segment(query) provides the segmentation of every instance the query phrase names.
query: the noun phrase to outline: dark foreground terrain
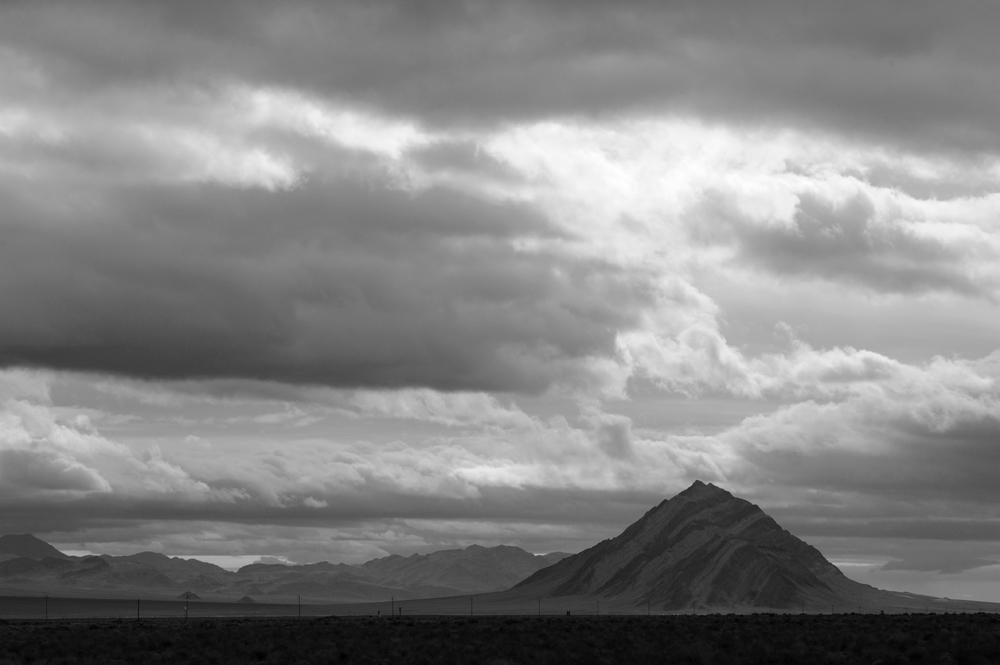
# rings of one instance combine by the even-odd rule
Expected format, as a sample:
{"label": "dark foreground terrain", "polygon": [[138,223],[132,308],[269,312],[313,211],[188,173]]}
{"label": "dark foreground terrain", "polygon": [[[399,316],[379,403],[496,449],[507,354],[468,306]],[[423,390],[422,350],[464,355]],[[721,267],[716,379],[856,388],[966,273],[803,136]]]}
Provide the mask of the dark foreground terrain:
{"label": "dark foreground terrain", "polygon": [[1000,663],[1000,616],[985,614],[907,615],[755,615],[557,617],[407,617],[394,619],[366,617],[332,618],[285,618],[26,621],[0,621],[0,663],[144,663],[465,663],[486,665],[548,663],[812,663],[880,663],[884,665],[903,663]]}

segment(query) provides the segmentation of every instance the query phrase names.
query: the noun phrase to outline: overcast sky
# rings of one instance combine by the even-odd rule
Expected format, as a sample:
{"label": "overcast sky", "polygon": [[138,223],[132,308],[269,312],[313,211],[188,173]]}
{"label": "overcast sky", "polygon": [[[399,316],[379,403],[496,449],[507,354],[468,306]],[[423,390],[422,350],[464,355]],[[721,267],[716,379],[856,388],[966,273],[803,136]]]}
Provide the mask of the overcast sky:
{"label": "overcast sky", "polygon": [[237,565],[265,556],[350,562],[477,543],[575,552],[618,533],[650,507],[701,478],[754,502],[860,581],[885,588],[1000,601],[1000,44],[1000,5],[976,0],[803,3],[791,0],[633,2],[50,2],[0,3],[0,533],[32,532],[66,550],[122,554],[150,550]]}

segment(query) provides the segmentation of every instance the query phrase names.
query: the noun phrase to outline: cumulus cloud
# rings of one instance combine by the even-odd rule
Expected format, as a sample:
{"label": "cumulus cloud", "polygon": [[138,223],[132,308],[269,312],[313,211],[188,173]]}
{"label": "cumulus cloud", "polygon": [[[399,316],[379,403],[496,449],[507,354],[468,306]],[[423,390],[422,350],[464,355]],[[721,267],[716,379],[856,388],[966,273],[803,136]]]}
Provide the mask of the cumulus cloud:
{"label": "cumulus cloud", "polygon": [[[881,192],[879,205],[864,192],[865,186],[860,183],[856,193],[841,200],[806,191],[798,194],[794,211],[788,216],[776,216],[763,220],[739,219],[739,213],[720,209],[707,213],[723,223],[707,232],[723,242],[736,244],[740,260],[785,275],[811,277],[858,284],[880,292],[897,293],[936,291],[951,291],[962,295],[995,298],[998,285],[997,275],[989,268],[1000,252],[995,235],[969,224],[955,224],[928,217],[938,211],[924,211],[926,217],[908,218],[902,206],[892,199],[902,196]],[[720,198],[714,205],[725,207]]]}
{"label": "cumulus cloud", "polygon": [[814,535],[927,539],[997,539],[990,507],[998,499],[989,471],[995,463],[997,437],[1000,432],[1000,400],[996,374],[975,372],[976,364],[939,359],[922,368],[902,367],[889,378],[858,381],[852,395],[821,401],[803,401],[745,421],[718,436],[718,443],[730,452],[729,463],[722,464],[721,475],[783,509],[790,528]]}
{"label": "cumulus cloud", "polygon": [[124,444],[110,440],[99,433],[86,415],[64,416],[52,404],[47,391],[38,385],[48,385],[52,378],[15,371],[0,373],[0,393],[7,396],[0,404],[0,492],[10,504],[20,506],[29,512],[34,508],[44,508],[51,499],[57,502],[82,501],[110,502],[164,498],[187,503],[206,500],[228,502],[246,496],[239,488],[212,488],[179,465],[164,458],[156,446],[135,450]]}
{"label": "cumulus cloud", "polygon": [[29,493],[36,492],[60,494],[99,492],[111,492],[111,486],[97,471],[82,464],[71,456],[46,450],[20,449],[0,449],[0,476],[5,488],[24,489]]}

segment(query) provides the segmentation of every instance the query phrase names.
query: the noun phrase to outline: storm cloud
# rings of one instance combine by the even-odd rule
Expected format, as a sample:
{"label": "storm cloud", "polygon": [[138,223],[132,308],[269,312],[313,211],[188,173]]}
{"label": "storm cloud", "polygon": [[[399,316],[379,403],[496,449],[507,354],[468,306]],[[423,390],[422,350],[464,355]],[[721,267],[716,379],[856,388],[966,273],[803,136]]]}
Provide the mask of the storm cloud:
{"label": "storm cloud", "polygon": [[442,389],[543,390],[556,382],[583,380],[589,357],[615,356],[614,331],[629,325],[646,299],[643,282],[609,264],[545,249],[519,250],[517,242],[554,241],[561,234],[536,212],[518,204],[490,204],[441,189],[409,195],[378,183],[308,182],[289,192],[239,191],[217,186],[189,188],[126,187],[106,193],[111,205],[93,210],[69,210],[57,218],[40,218],[34,209],[5,216],[0,261],[0,304],[8,314],[0,325],[2,362],[108,372],[151,378],[237,377],[344,386],[429,386]]}
{"label": "storm cloud", "polygon": [[364,102],[435,124],[477,125],[542,117],[644,111],[668,112],[826,128],[943,150],[994,151],[998,148],[994,26],[1000,18],[995,7],[975,1],[952,3],[946,8],[934,2],[840,3],[834,7],[765,0],[741,3],[711,2],[536,3],[430,2],[324,3],[202,3],[181,2],[160,6],[124,2],[12,3],[5,6],[0,37],[15,48],[39,57],[81,89],[179,79],[237,78],[259,85],[284,85]]}

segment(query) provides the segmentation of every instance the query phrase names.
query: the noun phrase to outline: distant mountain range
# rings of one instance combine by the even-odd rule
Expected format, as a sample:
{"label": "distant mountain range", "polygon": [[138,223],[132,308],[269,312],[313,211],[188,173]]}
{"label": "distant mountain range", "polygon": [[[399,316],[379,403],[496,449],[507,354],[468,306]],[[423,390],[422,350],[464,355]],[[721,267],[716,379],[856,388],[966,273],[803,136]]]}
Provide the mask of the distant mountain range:
{"label": "distant mountain range", "polygon": [[153,593],[176,596],[177,592],[241,597],[282,596],[300,596],[334,602],[362,602],[389,598],[412,599],[494,592],[508,588],[535,572],[569,555],[565,553],[535,555],[513,546],[483,547],[479,545],[406,557],[395,555],[372,560],[362,565],[335,564],[324,562],[304,565],[250,564],[234,572],[210,563],[147,552],[124,556],[107,555],[80,557],[66,555],[44,541],[28,534],[0,536],[0,584],[14,590],[55,592],[59,590],[117,592],[122,594]]}

